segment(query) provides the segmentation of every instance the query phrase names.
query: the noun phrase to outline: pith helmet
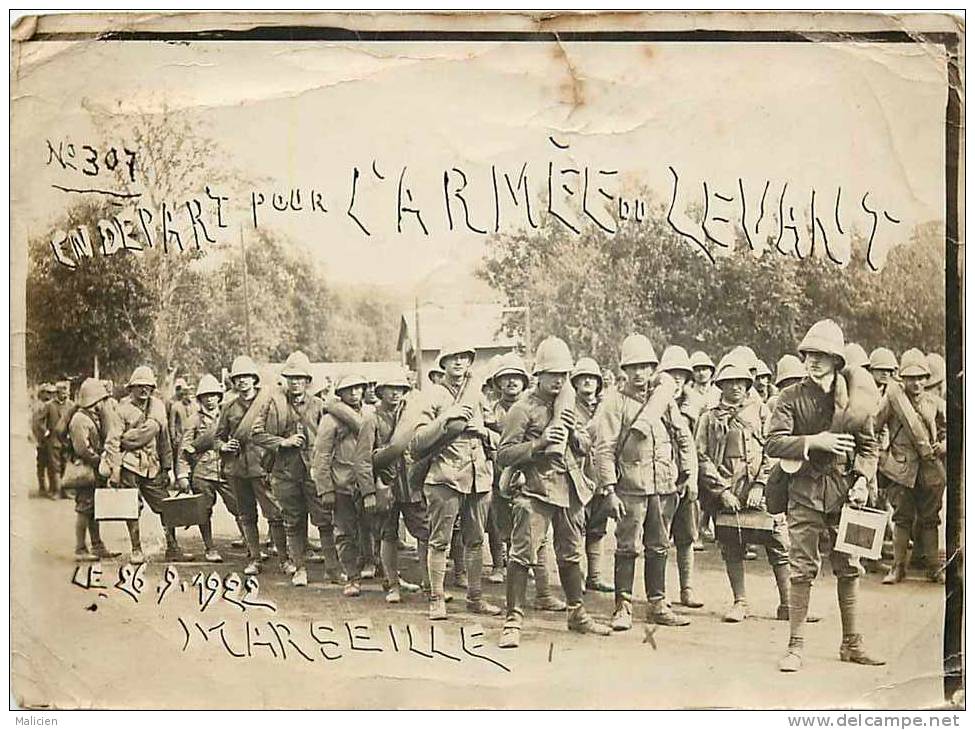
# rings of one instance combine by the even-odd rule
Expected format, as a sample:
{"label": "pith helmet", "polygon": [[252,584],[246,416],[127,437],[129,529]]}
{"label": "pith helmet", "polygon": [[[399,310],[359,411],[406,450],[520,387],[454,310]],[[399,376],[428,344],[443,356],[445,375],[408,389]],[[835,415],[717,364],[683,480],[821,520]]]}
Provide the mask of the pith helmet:
{"label": "pith helmet", "polygon": [[918,349],[912,348],[903,353],[901,361],[899,373],[900,377],[914,377],[919,376],[926,377],[931,375],[926,356]]}
{"label": "pith helmet", "polygon": [[535,354],[533,374],[546,373],[570,373],[575,365],[567,344],[560,338],[553,336],[549,336],[540,343]]}
{"label": "pith helmet", "polygon": [[805,377],[806,373],[805,367],[798,357],[791,354],[787,354],[780,358],[777,365],[775,380],[776,387],[786,380]]}
{"label": "pith helmet", "polygon": [[133,372],[127,384],[127,387],[140,386],[149,386],[153,388],[157,388],[156,378],[151,368],[147,366],[137,366]]}
{"label": "pith helmet", "polygon": [[220,382],[212,375],[207,372],[200,380],[195,393],[195,397],[199,398],[205,395],[223,395],[224,390]]}
{"label": "pith helmet", "polygon": [[443,368],[443,360],[450,356],[461,354],[465,354],[469,355],[472,361],[476,358],[476,350],[465,342],[454,342],[449,344],[444,348],[440,352],[437,359],[437,363],[440,368]]}
{"label": "pith helmet", "polygon": [[357,386],[368,387],[369,382],[366,378],[360,375],[345,375],[340,380],[335,388],[335,393],[337,394],[342,390]]}
{"label": "pith helmet", "polygon": [[52,383],[46,382],[42,383],[39,389],[39,392],[44,393],[44,392],[51,393],[55,393],[57,390],[56,386]]}
{"label": "pith helmet", "polygon": [[78,399],[80,407],[85,408],[89,408],[106,398],[110,396],[104,383],[100,380],[93,378],[87,378],[80,386],[78,394]]}
{"label": "pith helmet", "polygon": [[597,362],[592,358],[588,357],[584,357],[579,359],[571,373],[571,381],[574,382],[576,378],[585,375],[592,376],[597,379],[600,389],[603,385],[603,377]]}
{"label": "pith helmet", "polygon": [[736,347],[724,355],[719,361],[716,368],[716,372],[720,372],[726,367],[733,364],[749,372],[749,379],[754,379],[751,374],[751,370],[756,367],[751,357],[748,353],[745,348]]}
{"label": "pith helmet", "polygon": [[174,389],[188,389],[189,387],[188,383],[185,378],[181,377],[177,377],[174,382]]}
{"label": "pith helmet", "polygon": [[845,364],[845,345],[843,333],[839,325],[829,318],[817,322],[811,326],[797,349],[801,353],[813,351],[832,355],[841,360],[841,364]]}
{"label": "pith helmet", "polygon": [[307,355],[300,351],[295,351],[289,355],[281,372],[281,376],[285,378],[301,377],[310,380],[313,378],[311,371],[311,364]]}
{"label": "pith helmet", "polygon": [[757,360],[757,370],[756,377],[765,376],[771,376],[772,372],[766,363],[762,360]]}
{"label": "pith helmet", "polygon": [[384,373],[376,382],[375,389],[377,392],[384,387],[393,387],[408,390],[412,387],[405,372],[401,369],[390,369],[389,373]]}
{"label": "pith helmet", "polygon": [[896,357],[892,351],[885,347],[878,347],[871,352],[869,360],[869,369],[874,370],[887,370],[894,371],[898,370],[898,363]]}
{"label": "pith helmet", "polygon": [[870,364],[870,360],[862,346],[857,343],[847,343],[844,353],[847,367],[861,367],[868,368]]}
{"label": "pith helmet", "polygon": [[696,351],[690,356],[690,360],[692,368],[703,367],[708,367],[713,371],[715,370],[715,366],[708,354],[702,351]]}
{"label": "pith helmet", "polygon": [[621,348],[620,366],[623,367],[630,365],[643,364],[652,364],[655,366],[659,364],[659,359],[656,354],[652,345],[647,337],[641,334],[631,334],[624,339]]}
{"label": "pith helmet", "polygon": [[522,377],[527,385],[530,379],[523,359],[515,352],[509,352],[499,358],[493,371],[490,379],[493,381],[504,375],[517,375]]}
{"label": "pith helmet", "polygon": [[435,374],[445,375],[445,371],[438,365],[433,365],[435,366],[430,367],[427,373],[427,377],[432,383],[432,375]]}
{"label": "pith helmet", "polygon": [[249,356],[243,355],[235,358],[232,364],[229,377],[233,381],[237,376],[250,375],[256,379],[260,378],[257,367],[253,360]]}
{"label": "pith helmet", "polygon": [[944,358],[939,353],[928,353],[927,360],[931,375],[927,385],[930,386],[940,385],[945,379],[945,375],[946,367]]}
{"label": "pith helmet", "polygon": [[750,369],[758,369],[760,362],[752,348],[748,346],[741,345],[734,348],[729,354],[735,358],[737,362],[744,364]]}
{"label": "pith helmet", "polygon": [[660,369],[667,372],[678,371],[682,371],[690,375],[693,371],[689,356],[684,348],[678,345],[669,345],[663,352],[660,363]]}
{"label": "pith helmet", "polygon": [[714,383],[719,383],[732,380],[744,380],[750,383],[752,382],[752,377],[749,369],[744,361],[736,358],[730,358],[721,363],[714,378]]}

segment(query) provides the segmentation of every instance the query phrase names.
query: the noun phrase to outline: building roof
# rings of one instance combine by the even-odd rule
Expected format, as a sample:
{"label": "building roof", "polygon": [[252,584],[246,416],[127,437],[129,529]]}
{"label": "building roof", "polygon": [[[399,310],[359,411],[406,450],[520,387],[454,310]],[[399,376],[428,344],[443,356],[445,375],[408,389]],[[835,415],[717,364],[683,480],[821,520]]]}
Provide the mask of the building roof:
{"label": "building roof", "polygon": [[[419,308],[421,346],[423,351],[439,351],[447,342],[455,341],[459,333],[474,349],[503,348],[515,348],[519,343],[518,339],[510,336],[503,329],[503,307],[498,304],[470,304],[447,306],[430,304]],[[402,311],[397,350],[401,352],[414,350],[416,341],[415,322],[415,310],[410,309]]]}

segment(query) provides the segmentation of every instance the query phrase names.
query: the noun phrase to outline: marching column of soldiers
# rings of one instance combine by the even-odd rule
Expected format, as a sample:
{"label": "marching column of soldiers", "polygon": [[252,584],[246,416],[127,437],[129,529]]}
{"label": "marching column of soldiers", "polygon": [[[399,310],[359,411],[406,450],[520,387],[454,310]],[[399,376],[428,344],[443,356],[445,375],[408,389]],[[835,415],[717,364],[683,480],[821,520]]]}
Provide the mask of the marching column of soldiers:
{"label": "marching column of soldiers", "polygon": [[[74,480],[76,560],[118,557],[103,542],[95,512],[96,488],[137,489],[139,500],[160,516],[172,491],[203,495],[206,516],[199,525],[206,562],[222,562],[210,521],[218,497],[237,524],[234,546],[247,550],[245,575],[261,574],[272,554],[295,588],[309,585],[308,560],[324,562],[323,583],[341,585],[343,598],[354,599],[375,569],[390,605],[422,592],[432,622],[448,618],[448,570],[466,591],[466,612],[499,618],[501,648],[518,648],[526,621],[528,584],[534,583],[534,610],[566,613],[567,630],[604,637],[631,629],[635,620],[666,627],[684,628],[704,602],[694,587],[694,555],[712,535],[719,544],[731,594],[724,622],[741,623],[754,614],[746,593],[746,564],[763,546],[779,596],[774,616],[790,626],[779,670],[793,673],[802,667],[811,589],[826,557],[836,578],[841,660],[863,665],[883,664],[866,649],[858,621],[859,582],[866,573],[858,557],[834,547],[844,505],[887,510],[893,558],[882,582],[888,586],[906,580],[911,550],[931,582],[943,582],[938,536],[946,479],[945,367],[943,358],[910,348],[898,358],[883,346],[868,355],[828,319],[812,325],[794,353],[780,357],[774,375],[749,347],[739,345],[715,362],[705,353],[671,345],[658,357],[648,337],[633,333],[622,340],[617,367],[603,368],[591,357],[574,358],[564,340],[549,336],[538,345],[531,370],[515,351],[493,359],[485,380],[474,376],[475,349],[462,342],[445,346],[420,390],[406,370],[392,370],[374,382],[350,372],[333,387],[312,388],[311,362],[299,351],[288,357],[277,384],[263,382],[253,359],[240,355],[229,368],[229,394],[218,379],[205,373],[195,390],[179,378],[174,399],[165,403],[150,366],[136,367],[117,402],[110,383],[88,378],[70,401],[70,383],[42,384],[32,421],[40,495],[65,498],[65,467],[88,469],[89,481]],[[416,542],[421,581],[413,584],[400,574],[401,525]],[[604,621],[587,611],[586,592],[614,595],[613,613]],[[131,564],[144,563],[138,519],[127,519]],[[666,591],[670,546],[675,545],[679,594],[672,603]],[[165,561],[191,560],[167,526]],[[484,582],[504,583],[504,606],[496,606],[485,597]],[[641,556],[646,613],[636,617],[637,569]],[[552,554],[565,601],[553,593]],[[318,530],[320,556],[311,549],[308,524]],[[269,543],[260,543],[258,515],[268,523]],[[486,532],[491,546],[491,568],[485,572],[483,554]],[[604,553],[612,521],[615,551]]]}

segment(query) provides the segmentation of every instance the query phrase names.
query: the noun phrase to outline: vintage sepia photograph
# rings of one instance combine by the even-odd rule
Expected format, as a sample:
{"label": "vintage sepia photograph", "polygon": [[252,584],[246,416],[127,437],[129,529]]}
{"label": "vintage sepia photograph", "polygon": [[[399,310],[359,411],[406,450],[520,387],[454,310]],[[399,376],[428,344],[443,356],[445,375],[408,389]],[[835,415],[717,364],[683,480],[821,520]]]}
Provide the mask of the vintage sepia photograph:
{"label": "vintage sepia photograph", "polygon": [[954,711],[965,709],[963,393],[964,13],[544,12],[540,13],[108,12],[10,16],[10,708],[24,710],[622,710]]}

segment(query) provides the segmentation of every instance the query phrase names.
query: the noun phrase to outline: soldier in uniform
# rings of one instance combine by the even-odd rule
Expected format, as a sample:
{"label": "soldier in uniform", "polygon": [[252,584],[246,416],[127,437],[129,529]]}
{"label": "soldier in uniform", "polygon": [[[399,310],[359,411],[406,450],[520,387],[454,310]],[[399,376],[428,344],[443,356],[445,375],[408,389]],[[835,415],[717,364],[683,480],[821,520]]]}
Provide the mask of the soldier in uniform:
{"label": "soldier in uniform", "polygon": [[311,474],[312,454],[320,422],[325,410],[323,401],[308,392],[312,379],[309,360],[303,352],[295,351],[287,359],[281,373],[286,383],[286,393],[272,396],[254,420],[253,441],[268,451],[273,460],[270,472],[271,490],[281,507],[287,540],[287,560],[283,567],[292,577],[292,585],[302,587],[307,585],[306,555],[309,519],[320,530],[327,528],[332,524],[319,497]]}
{"label": "soldier in uniform", "polygon": [[190,418],[198,409],[198,403],[194,403],[193,394],[188,383],[183,377],[175,379],[174,388],[174,400],[169,404],[168,415],[168,425],[171,442],[175,447],[182,443],[182,437]]}
{"label": "soldier in uniform", "polygon": [[[339,560],[347,579],[342,593],[348,598],[361,595],[361,531],[370,527],[364,518],[367,513],[371,515],[376,511],[375,481],[369,480],[356,480],[357,441],[360,436],[363,423],[350,424],[331,413],[326,413],[321,420],[314,445],[312,474],[320,503],[334,514],[335,539]],[[334,392],[342,402],[357,413],[361,413],[367,381],[362,376],[348,375],[339,380]]]}
{"label": "soldier in uniform", "polygon": [[878,347],[871,352],[869,360],[868,369],[872,374],[877,385],[883,395],[888,384],[893,381],[899,366],[896,357],[892,351],[884,347]]}
{"label": "soldier in uniform", "polygon": [[[863,506],[868,499],[868,483],[876,466],[876,446],[873,428],[872,404],[837,409],[837,391],[846,390],[848,385],[842,371],[845,361],[843,332],[832,319],[814,323],[797,348],[807,368],[807,377],[782,393],[770,421],[770,430],[766,447],[768,456],[799,463],[799,469],[789,475],[787,515],[790,547],[790,636],[787,651],[778,664],[782,672],[795,672],[801,668],[806,620],[811,586],[820,570],[820,542],[834,543],[842,506],[846,501]],[[830,558],[836,579],[843,636],[839,654],[842,661],[868,665],[883,664],[864,649],[857,625],[857,599],[860,568],[857,557],[831,549]],[[849,393],[850,407],[854,405],[853,393]]]}
{"label": "soldier in uniform", "polygon": [[440,364],[441,357],[439,352],[434,365],[432,365],[427,373],[427,377],[430,382],[435,385],[441,384],[445,376],[445,372]]}
{"label": "soldier in uniform", "polygon": [[929,353],[926,357],[928,365],[931,375],[925,386],[926,390],[930,393],[943,401],[946,399],[946,383],[945,378],[946,366],[944,358],[939,353]]}
{"label": "soldier in uniform", "polygon": [[[695,351],[690,357],[693,373],[691,381],[685,385],[681,411],[691,419],[693,433],[697,420],[705,410],[715,407],[720,402],[721,392],[712,382],[715,370],[715,366],[709,355],[703,351]],[[698,501],[700,516],[698,527],[698,539],[694,544],[694,550],[705,550],[703,540],[713,541],[713,532],[711,528],[712,515],[700,500]]]}
{"label": "soldier in uniform", "polygon": [[644,335],[630,335],[622,342],[620,364],[627,380],[620,393],[606,395],[597,416],[594,458],[600,487],[609,492],[617,522],[615,568],[616,607],[611,624],[614,630],[628,630],[632,625],[632,600],[635,565],[641,544],[644,548],[644,577],[649,605],[648,622],[670,626],[682,626],[690,623],[689,619],[672,611],[665,598],[665,577],[672,521],[682,493],[697,486],[687,484],[691,473],[678,470],[694,463],[693,440],[674,401],[677,385],[667,373],[653,374],[659,361],[649,340]]}
{"label": "soldier in uniform", "polygon": [[467,610],[476,614],[498,615],[502,609],[484,600],[482,589],[483,558],[481,554],[493,480],[493,470],[486,456],[491,444],[491,433],[485,426],[485,405],[478,383],[472,382],[471,368],[477,352],[472,348],[457,343],[441,351],[438,365],[447,373],[441,384],[433,386],[421,406],[410,447],[413,460],[422,464],[426,471],[423,482],[430,522],[428,569],[431,586],[429,614],[431,620],[444,620],[447,614],[444,588],[447,554],[455,521],[459,514],[462,538],[466,553],[467,587]]}
{"label": "soldier in uniform", "polygon": [[[127,383],[128,394],[119,402],[118,413],[122,427],[120,446],[122,455],[120,479],[123,487],[138,488],[141,497],[156,514],[162,515],[163,502],[169,495],[169,489],[174,482],[172,445],[170,441],[165,406],[162,400],[155,396],[156,378],[150,367],[138,366]],[[174,528],[164,528],[166,543],[165,560],[176,562],[190,560],[192,556],[183,553],[178,544]],[[134,564],[143,561],[138,521],[127,521],[133,550],[131,560]]]}
{"label": "soldier in uniform", "polygon": [[176,466],[177,484],[181,491],[202,494],[207,504],[207,520],[199,526],[205,549],[205,561],[219,563],[224,560],[214,546],[211,520],[213,508],[219,495],[230,514],[234,517],[242,537],[243,529],[234,492],[224,479],[221,472],[221,457],[216,445],[216,434],[220,413],[220,404],[223,397],[223,387],[212,375],[206,374],[201,378],[195,393],[198,407],[181,426],[182,439],[179,444]]}
{"label": "soldier in uniform", "polygon": [[765,403],[775,394],[775,387],[772,382],[773,375],[765,360],[757,359],[756,365],[755,388]]}
{"label": "soldier in uniform", "polygon": [[380,549],[387,603],[401,603],[401,591],[416,592],[421,588],[402,579],[399,572],[398,555],[399,524],[401,515],[408,531],[417,541],[417,553],[422,572],[426,574],[429,533],[429,525],[422,493],[411,488],[408,480],[404,455],[406,445],[394,441],[394,435],[406,407],[405,397],[411,387],[404,373],[396,372],[379,379],[375,391],[380,400],[374,412],[365,417],[357,441],[353,460],[355,476],[359,494],[375,493],[377,511],[373,516],[381,525],[381,542]]}
{"label": "soldier in uniform", "polygon": [[[742,364],[730,359],[717,373],[714,383],[722,390],[722,399],[718,406],[707,411],[701,417],[696,434],[701,489],[719,512],[734,512],[764,509],[764,492],[771,466],[769,458],[764,452],[763,424],[765,413],[757,404],[744,402],[751,383],[750,371]],[[727,622],[736,623],[743,621],[749,614],[745,588],[744,552],[746,546],[739,537],[723,533],[720,539],[722,555],[733,594],[734,603],[723,619]],[[789,559],[788,534],[784,515],[773,516],[773,534],[766,546],[766,553],[774,575],[779,594],[778,619],[788,621],[789,601]]]}
{"label": "soldier in uniform", "polygon": [[[701,608],[704,604],[696,596],[693,590],[694,556],[694,543],[698,541],[698,525],[700,518],[700,509],[698,497],[697,454],[693,452],[692,463],[679,464],[678,471],[689,473],[688,486],[681,495],[671,526],[671,533],[676,547],[681,605],[690,608]],[[663,351],[659,369],[672,377],[677,386],[674,397],[680,417],[686,427],[688,435],[693,436],[695,424],[699,415],[693,405],[686,404],[685,389],[693,374],[692,364],[685,349],[677,345],[670,345]],[[673,433],[673,442],[679,442],[680,435]],[[683,458],[684,454],[678,451],[678,457]]]}
{"label": "soldier in uniform", "polygon": [[[75,490],[75,538],[76,542],[75,555],[77,560],[89,561],[117,557],[119,553],[110,551],[104,546],[94,512],[94,495],[96,487],[106,487],[106,479],[101,473],[103,451],[115,451],[114,457],[117,461],[118,440],[120,436],[120,426],[114,405],[103,383],[93,378],[88,378],[82,384],[78,393],[78,407],[69,421],[68,434],[75,459],[91,467],[93,473],[91,486],[78,486]],[[90,537],[91,552],[87,551],[86,536]]]}
{"label": "soldier in uniform", "polygon": [[[611,501],[609,492],[597,486],[591,499],[585,506],[585,544],[587,560],[586,589],[601,592],[613,592],[613,586],[602,577],[603,557],[603,546],[611,510]],[[579,417],[579,427],[587,429],[590,441],[594,438],[595,415],[603,394],[604,381],[602,373],[594,358],[584,357],[578,360],[572,371],[570,381],[577,394],[577,413]],[[596,485],[597,479],[591,454],[584,457],[583,473]]]}
{"label": "soldier in uniform", "polygon": [[264,449],[254,440],[253,427],[259,412],[267,403],[268,394],[261,394],[259,389],[260,377],[255,364],[249,356],[239,356],[233,361],[230,372],[230,381],[236,393],[236,397],[222,406],[216,429],[216,447],[221,456],[222,473],[227,480],[236,500],[240,522],[248,552],[249,561],[244,570],[245,575],[259,575],[261,555],[258,528],[258,507],[268,523],[272,541],[283,564],[287,555],[286,538],[280,504],[269,488],[266,477]]}
{"label": "soldier in uniform", "polygon": [[31,422],[33,435],[36,451],[36,471],[40,496],[56,497],[57,493],[57,485],[59,476],[56,472],[56,462],[53,453],[53,445],[54,433],[50,429],[47,416],[50,403],[54,396],[56,389],[54,385],[49,383],[43,383],[40,387],[38,393],[38,401],[33,410]]}
{"label": "soldier in uniform", "polygon": [[[502,434],[507,416],[515,402],[523,395],[529,384],[529,376],[521,357],[516,353],[508,353],[498,360],[491,379],[498,396],[491,406],[492,416],[486,426],[495,432],[499,441]],[[490,584],[503,584],[505,580],[506,550],[510,541],[511,527],[511,502],[500,494],[499,487],[501,469],[496,467],[494,471],[493,487],[488,516],[488,532],[490,553],[492,557],[493,571],[485,578]],[[548,584],[544,577],[541,582]]]}
{"label": "soldier in uniform", "polygon": [[507,613],[499,642],[500,648],[516,648],[520,642],[528,569],[537,564],[540,546],[549,529],[553,529],[556,555],[561,582],[568,603],[568,628],[572,631],[606,636],[611,633],[609,628],[594,621],[586,612],[583,601],[584,582],[582,573],[583,537],[586,505],[592,497],[592,485],[583,474],[580,461],[589,451],[591,440],[573,401],[563,410],[558,402],[574,364],[566,343],[555,337],[550,337],[540,343],[536,352],[534,372],[538,380],[537,388],[514,405],[508,415],[498,452],[498,465],[517,469],[524,477],[523,485],[514,493],[512,501],[513,524],[509,562],[506,579]]}
{"label": "soldier in uniform", "polygon": [[62,380],[56,384],[54,397],[48,404],[45,427],[52,434],[48,442],[52,470],[49,474],[53,476],[48,485],[51,495],[63,499],[68,498],[61,485],[61,479],[64,473],[66,464],[65,458],[68,423],[76,407],[74,402],[70,398],[70,381]]}
{"label": "soldier in uniform", "polygon": [[919,349],[909,349],[902,356],[899,373],[903,385],[889,384],[877,420],[878,427],[887,427],[890,435],[889,449],[879,462],[879,478],[894,509],[894,562],[883,583],[892,584],[901,582],[905,577],[908,546],[916,519],[918,542],[926,560],[927,577],[934,582],[943,582],[943,574],[938,557],[938,530],[942,500],[946,482],[943,461],[946,450],[946,422],[944,402],[924,389],[931,374],[926,356]]}

